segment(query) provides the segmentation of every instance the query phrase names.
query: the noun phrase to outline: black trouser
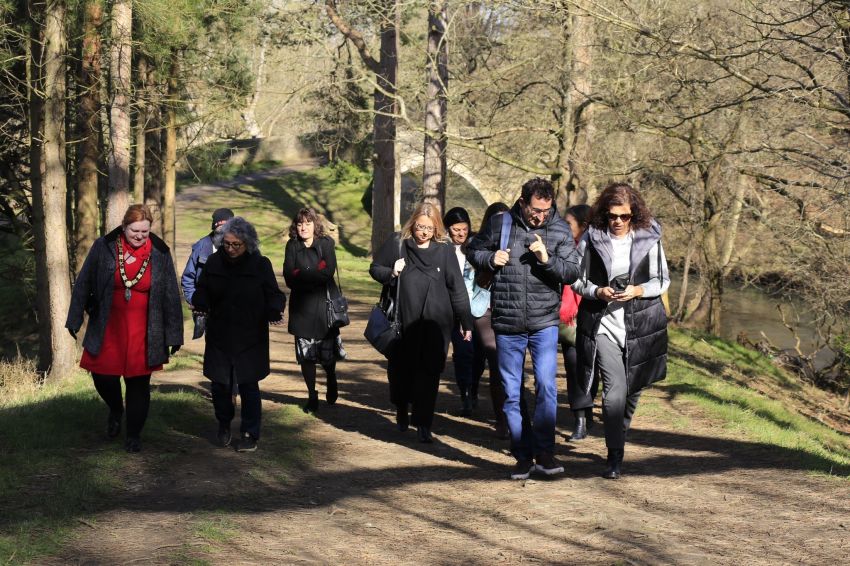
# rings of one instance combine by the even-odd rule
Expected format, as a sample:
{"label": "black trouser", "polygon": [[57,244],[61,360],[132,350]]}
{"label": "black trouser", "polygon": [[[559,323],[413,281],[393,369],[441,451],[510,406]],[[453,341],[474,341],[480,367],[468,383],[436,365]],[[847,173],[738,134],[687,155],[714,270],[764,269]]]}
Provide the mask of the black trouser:
{"label": "black trouser", "polygon": [[597,335],[597,356],[596,360],[602,377],[603,387],[603,412],[606,447],[610,450],[621,450],[624,446],[626,432],[630,429],[630,424],[642,391],[628,394],[628,388],[623,349],[605,335]]}
{"label": "black trouser", "polygon": [[585,394],[579,383],[578,377],[577,358],[576,346],[561,342],[562,351],[567,383],[567,392],[568,400],[571,410],[576,411],[593,407],[593,401],[597,394],[599,382],[595,375],[589,393]]}
{"label": "black trouser", "polygon": [[[261,415],[261,399],[259,387],[259,382],[238,383],[238,391],[241,401],[241,418],[240,433],[248,432],[254,439],[259,439],[260,435]],[[214,381],[210,384],[216,419],[222,424],[229,426],[235,415],[235,409],[232,396],[233,388],[233,376],[230,383],[221,383]]]}
{"label": "black trouser", "polygon": [[410,368],[398,354],[400,350],[389,358],[388,369],[391,402],[397,407],[406,409],[408,403],[412,403],[411,423],[415,426],[424,426],[430,428],[432,425],[440,379],[440,374],[432,375],[420,370]]}
{"label": "black trouser", "polygon": [[[311,361],[304,361],[300,363],[302,375],[309,393],[314,393],[316,390],[316,363]],[[325,364],[321,364],[326,374],[328,382],[333,382],[336,378],[335,369],[337,361],[333,360]]]}
{"label": "black trouser", "polygon": [[[125,377],[126,395],[126,437],[131,438],[139,438],[149,412],[150,400],[150,374],[139,376]],[[124,402],[122,395],[120,376],[99,374],[92,372],[92,376],[95,388],[109,408],[112,415],[119,417],[125,412]]]}
{"label": "black trouser", "polygon": [[505,395],[499,370],[497,349],[495,335],[491,325],[491,312],[489,308],[482,317],[475,319],[474,324],[475,331],[473,337],[476,343],[476,350],[482,353],[482,359],[486,359],[486,363],[489,368],[489,378],[491,399],[497,423],[505,420],[503,409]]}

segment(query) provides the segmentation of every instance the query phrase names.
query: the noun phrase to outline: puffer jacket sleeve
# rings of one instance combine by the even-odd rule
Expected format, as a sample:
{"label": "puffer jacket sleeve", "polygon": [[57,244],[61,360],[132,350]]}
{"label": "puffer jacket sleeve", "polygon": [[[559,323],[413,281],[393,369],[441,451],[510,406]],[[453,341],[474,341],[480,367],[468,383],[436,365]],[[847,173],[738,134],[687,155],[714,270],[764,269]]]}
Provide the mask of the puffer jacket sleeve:
{"label": "puffer jacket sleeve", "polygon": [[559,233],[559,237],[554,249],[547,262],[540,264],[545,274],[559,284],[569,285],[577,280],[580,274],[579,261],[574,241],[570,233]]}
{"label": "puffer jacket sleeve", "polygon": [[197,267],[200,251],[200,245],[196,243],[192,248],[190,256],[182,273],[181,280],[183,295],[188,304],[192,304],[192,296],[194,292],[197,278],[198,278]]}
{"label": "puffer jacket sleeve", "polygon": [[[467,246],[466,255],[468,260],[476,270],[493,270],[492,259],[498,249],[499,239],[499,235],[494,233],[494,219],[500,219],[501,215],[494,215],[483,230],[477,234],[472,238]],[[501,219],[499,223],[501,226]]]}

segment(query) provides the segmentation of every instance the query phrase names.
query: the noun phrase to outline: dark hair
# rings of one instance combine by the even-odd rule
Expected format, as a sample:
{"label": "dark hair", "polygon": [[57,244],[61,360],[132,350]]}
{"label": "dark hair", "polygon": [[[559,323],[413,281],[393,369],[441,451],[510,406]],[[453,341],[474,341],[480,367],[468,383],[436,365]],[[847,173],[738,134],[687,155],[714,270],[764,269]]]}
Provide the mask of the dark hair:
{"label": "dark hair", "polygon": [[602,230],[607,229],[608,225],[607,214],[612,206],[629,205],[632,213],[631,228],[650,228],[652,216],[640,194],[631,185],[624,183],[613,183],[604,189],[592,207],[590,225]]}
{"label": "dark hair", "polygon": [[555,191],[551,182],[545,179],[537,177],[528,181],[522,186],[521,197],[526,206],[530,205],[531,198],[536,197],[545,200],[554,200],[555,196]]}
{"label": "dark hair", "polygon": [[447,228],[455,224],[462,223],[466,223],[471,230],[471,221],[468,213],[463,207],[454,207],[447,212],[443,218],[444,227]]}
{"label": "dark hair", "polygon": [[294,217],[289,229],[289,239],[298,239],[297,224],[305,221],[314,223],[314,238],[319,238],[325,236],[324,226],[320,215],[311,207],[306,207],[300,209]]}
{"label": "dark hair", "polygon": [[481,224],[479,232],[483,232],[487,226],[492,216],[499,213],[508,212],[510,209],[508,205],[502,202],[496,202],[489,205],[485,211]]}
{"label": "dark hair", "polygon": [[579,204],[570,207],[566,210],[564,216],[570,215],[575,218],[579,225],[583,227],[587,226],[589,221],[592,208],[586,204]]}

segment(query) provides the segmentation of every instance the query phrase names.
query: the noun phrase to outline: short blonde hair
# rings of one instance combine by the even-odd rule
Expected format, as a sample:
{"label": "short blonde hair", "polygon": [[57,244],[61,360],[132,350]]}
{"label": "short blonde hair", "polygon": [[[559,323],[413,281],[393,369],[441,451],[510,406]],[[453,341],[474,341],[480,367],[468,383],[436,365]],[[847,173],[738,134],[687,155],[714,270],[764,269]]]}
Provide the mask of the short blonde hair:
{"label": "short blonde hair", "polygon": [[416,219],[421,216],[425,216],[431,219],[434,225],[434,231],[432,239],[439,242],[443,242],[447,239],[444,225],[438,207],[430,203],[423,202],[417,206],[403,227],[401,235],[402,239],[406,239],[411,237]]}

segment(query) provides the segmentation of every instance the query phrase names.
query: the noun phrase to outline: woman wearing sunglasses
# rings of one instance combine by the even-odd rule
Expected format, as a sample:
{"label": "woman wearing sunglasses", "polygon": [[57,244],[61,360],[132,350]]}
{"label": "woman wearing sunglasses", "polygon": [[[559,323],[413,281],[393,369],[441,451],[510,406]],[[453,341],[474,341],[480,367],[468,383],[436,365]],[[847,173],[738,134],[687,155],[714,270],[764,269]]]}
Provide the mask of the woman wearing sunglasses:
{"label": "woman wearing sunglasses", "polygon": [[[419,442],[433,443],[431,431],[440,376],[444,368],[453,327],[460,322],[464,341],[471,341],[473,321],[470,311],[469,299],[454,248],[446,242],[445,230],[437,207],[424,202],[416,208],[400,234],[394,234],[375,255],[369,274],[387,288],[386,295],[395,296],[396,285],[400,285],[398,305],[402,327],[402,337],[396,350],[389,356],[388,367],[391,401],[397,408],[397,426],[404,432],[411,422],[416,426]],[[408,415],[408,405],[412,405],[412,420]]]}
{"label": "woman wearing sunglasses", "polygon": [[640,194],[628,184],[616,182],[603,191],[592,208],[589,226],[578,247],[582,268],[582,275],[572,288],[583,297],[578,310],[576,346],[579,383],[585,393],[589,393],[597,367],[603,383],[603,410],[608,467],[602,476],[608,479],[619,479],[624,455],[625,435],[628,431],[642,388],[666,377],[667,339],[667,318],[661,298],[670,282],[666,260],[661,243],[661,227],[653,218]]}

